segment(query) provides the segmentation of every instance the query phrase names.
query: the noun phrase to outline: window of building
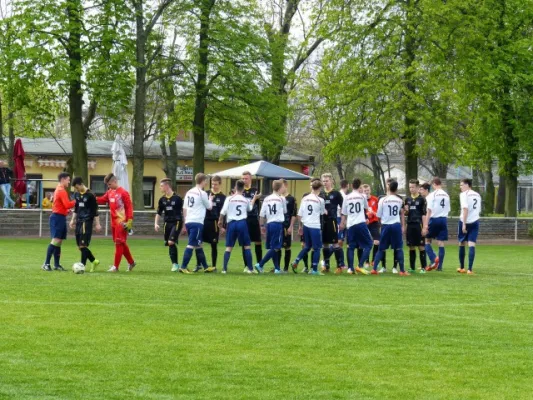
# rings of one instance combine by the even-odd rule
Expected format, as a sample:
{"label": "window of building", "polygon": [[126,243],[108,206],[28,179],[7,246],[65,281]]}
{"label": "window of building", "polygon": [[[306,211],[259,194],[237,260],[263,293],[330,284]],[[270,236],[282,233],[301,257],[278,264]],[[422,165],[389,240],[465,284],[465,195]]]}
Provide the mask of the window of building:
{"label": "window of building", "polygon": [[107,188],[104,182],[104,180],[105,176],[101,176],[91,175],[90,178],[90,189],[96,196],[100,196],[104,194],[107,190]]}
{"label": "window of building", "polygon": [[143,180],[143,191],[144,203],[144,207],[149,209],[153,209],[154,207],[155,186],[156,178],[154,177],[144,177]]}
{"label": "window of building", "polygon": [[[27,187],[27,193],[23,197],[23,201],[26,202],[29,198],[30,207],[39,207],[42,200],[40,198],[41,188],[43,184],[42,180],[43,178],[42,174],[26,174],[27,183],[26,181]],[[54,188],[55,191],[55,185]]]}

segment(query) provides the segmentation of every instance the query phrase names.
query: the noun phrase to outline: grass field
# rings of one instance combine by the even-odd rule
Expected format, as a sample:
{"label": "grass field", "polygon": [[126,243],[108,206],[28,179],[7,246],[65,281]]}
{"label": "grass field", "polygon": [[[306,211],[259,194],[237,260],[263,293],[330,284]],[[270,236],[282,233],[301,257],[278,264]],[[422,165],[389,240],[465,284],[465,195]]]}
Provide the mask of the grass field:
{"label": "grass field", "polygon": [[[457,247],[449,245],[443,273],[399,277],[394,275],[364,276],[243,275],[239,252],[234,252],[229,275],[210,274],[186,276],[171,273],[166,249],[156,240],[131,240],[131,247],[139,267],[132,273],[109,274],[104,272],[80,275],[40,271],[48,240],[0,240],[0,398],[37,399],[379,399],[531,399],[533,391],[533,247],[490,246],[478,248],[476,276],[457,275]],[[109,240],[95,240],[92,247],[105,268],[112,260],[113,247]],[[79,258],[71,239],[63,249],[63,265],[69,266]]]}

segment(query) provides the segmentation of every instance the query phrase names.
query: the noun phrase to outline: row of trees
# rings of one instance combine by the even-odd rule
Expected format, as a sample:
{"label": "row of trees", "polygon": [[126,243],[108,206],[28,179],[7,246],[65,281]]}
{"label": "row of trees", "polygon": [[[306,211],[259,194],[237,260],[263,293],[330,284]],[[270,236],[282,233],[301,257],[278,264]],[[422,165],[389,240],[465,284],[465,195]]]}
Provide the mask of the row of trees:
{"label": "row of trees", "polygon": [[117,133],[133,137],[133,197],[136,207],[142,207],[142,180],[144,165],[144,142],[153,137],[161,140],[165,171],[173,178],[177,160],[176,133],[181,130],[193,133],[195,149],[193,164],[195,173],[204,169],[205,138],[243,153],[247,144],[256,144],[265,159],[277,163],[290,137],[297,137],[308,146],[316,142],[321,157],[341,169],[342,161],[366,156],[377,179],[381,169],[379,154],[394,141],[404,149],[407,179],[417,177],[420,164],[429,165],[435,173],[445,175],[450,163],[473,166],[491,188],[493,163],[497,163],[505,192],[505,214],[514,216],[518,174],[530,171],[533,140],[531,121],[533,0],[108,0],[104,1],[66,0],[1,0],[0,45],[0,150],[9,151],[16,132],[57,135],[59,121],[66,115],[73,147],[72,172],[87,177],[86,138],[113,138]]}

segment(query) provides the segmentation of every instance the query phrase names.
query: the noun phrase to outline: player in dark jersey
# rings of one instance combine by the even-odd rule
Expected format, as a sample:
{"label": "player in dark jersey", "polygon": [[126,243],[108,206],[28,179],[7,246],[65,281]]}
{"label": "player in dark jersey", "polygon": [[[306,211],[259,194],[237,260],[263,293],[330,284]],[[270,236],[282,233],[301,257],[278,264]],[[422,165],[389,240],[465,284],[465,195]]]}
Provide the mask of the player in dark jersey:
{"label": "player in dark jersey", "polygon": [[406,197],[404,201],[404,207],[406,215],[406,220],[407,224],[406,233],[407,245],[409,246],[410,264],[411,272],[415,272],[416,266],[416,249],[418,246],[421,265],[421,273],[425,273],[425,269],[427,265],[425,249],[425,241],[422,234],[423,218],[426,214],[426,200],[419,194],[420,188],[419,181],[415,179],[409,181],[410,196]]}
{"label": "player in dark jersey", "polygon": [[[284,231],[283,248],[285,249],[284,264],[284,271],[288,272],[289,265],[291,261],[291,255],[292,237],[294,225],[298,211],[296,199],[288,192],[288,184],[285,179],[281,179],[283,185],[282,190],[282,194],[286,201],[287,209],[287,213],[285,214],[284,227]],[[279,256],[281,259],[281,252],[279,252]]]}
{"label": "player in dark jersey", "polygon": [[180,268],[178,261],[178,251],[176,243],[182,230],[183,222],[183,201],[181,197],[174,192],[171,186],[171,180],[167,178],[160,180],[160,189],[163,194],[158,203],[158,207],[154,227],[155,231],[159,233],[160,227],[159,223],[162,215],[164,215],[164,228],[163,226],[165,246],[168,246],[169,250],[169,254],[172,264],[171,272],[178,272]]}
{"label": "player in dark jersey", "polygon": [[329,262],[332,254],[334,252],[337,264],[336,274],[341,274],[344,266],[344,257],[343,250],[338,244],[339,234],[337,220],[338,208],[343,206],[343,197],[339,191],[333,189],[333,178],[331,174],[327,173],[322,175],[321,179],[325,190],[321,193],[321,197],[325,199],[325,206],[327,214],[323,216],[322,231],[324,264],[322,272],[328,273],[330,270],[330,266]]}
{"label": "player in dark jersey", "polygon": [[[252,211],[248,212],[247,220],[248,230],[251,242],[255,243],[255,253],[258,264],[263,259],[262,254],[261,231],[259,221],[259,214],[261,206],[260,202],[256,201],[253,207]],[[258,189],[251,187],[252,181],[252,176],[250,172],[246,171],[242,175],[242,179],[245,183],[245,187],[242,195],[251,202],[256,195],[261,195]],[[243,249],[243,259],[245,266],[246,264],[244,253],[244,246]]]}
{"label": "player in dark jersey", "polygon": [[213,206],[211,210],[207,210],[204,223],[203,238],[204,243],[209,243],[211,246],[211,257],[212,261],[211,266],[216,269],[218,254],[218,245],[220,232],[220,228],[218,226],[218,221],[220,216],[220,212],[224,204],[226,197],[221,191],[222,178],[216,175],[211,178],[211,190],[207,191],[208,196],[213,196],[213,200],[212,202]]}
{"label": "player in dark jersey", "polygon": [[76,192],[74,196],[75,202],[75,209],[70,224],[71,229],[75,229],[77,245],[81,253],[81,262],[85,267],[88,260],[91,264],[90,272],[94,272],[95,268],[100,264],[99,260],[96,260],[89,248],[93,230],[93,222],[96,232],[101,232],[101,227],[99,219],[98,206],[96,198],[92,192],[85,186],[81,177],[75,177],[72,182],[72,186],[75,188]]}

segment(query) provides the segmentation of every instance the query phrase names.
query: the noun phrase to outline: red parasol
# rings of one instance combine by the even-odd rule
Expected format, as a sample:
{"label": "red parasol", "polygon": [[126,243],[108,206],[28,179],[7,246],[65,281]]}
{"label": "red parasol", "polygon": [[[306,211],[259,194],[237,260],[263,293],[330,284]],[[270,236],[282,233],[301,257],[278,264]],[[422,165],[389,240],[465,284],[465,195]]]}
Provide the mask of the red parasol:
{"label": "red parasol", "polygon": [[14,169],[13,173],[15,181],[13,188],[14,192],[20,195],[25,194],[27,189],[26,186],[26,182],[24,181],[26,173],[24,163],[25,153],[20,139],[17,139],[15,143],[13,153],[14,165]]}

